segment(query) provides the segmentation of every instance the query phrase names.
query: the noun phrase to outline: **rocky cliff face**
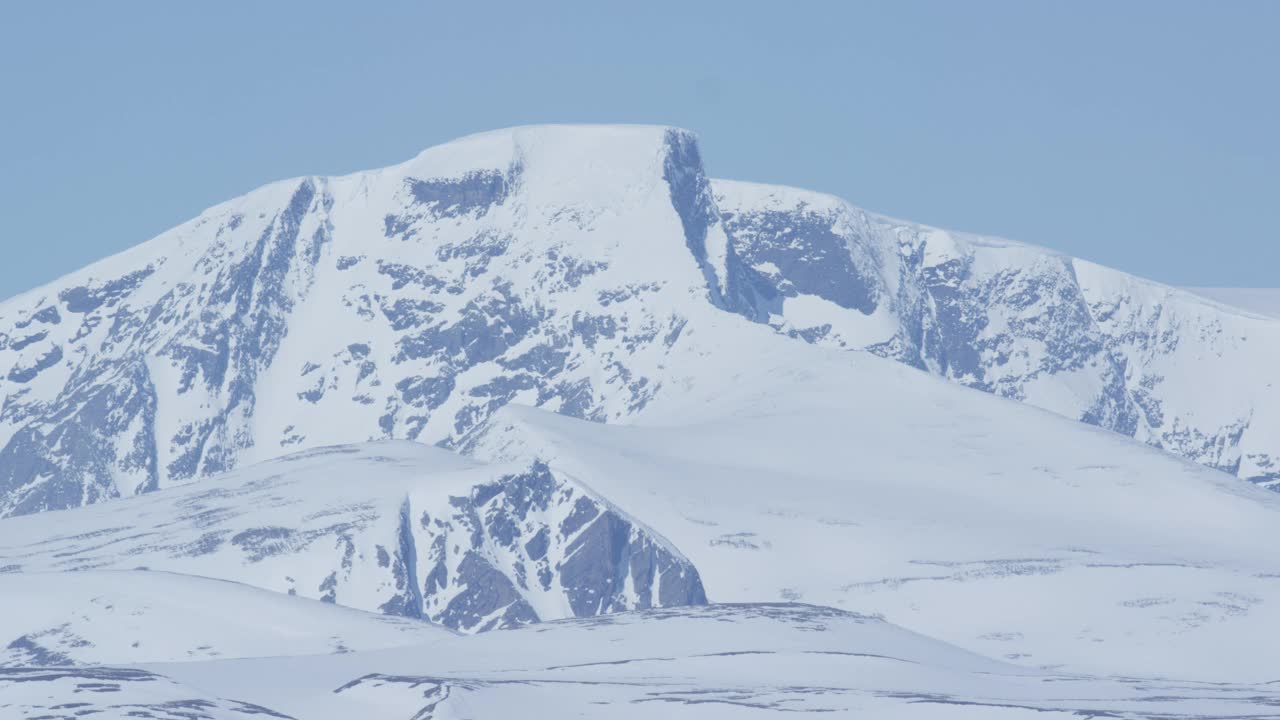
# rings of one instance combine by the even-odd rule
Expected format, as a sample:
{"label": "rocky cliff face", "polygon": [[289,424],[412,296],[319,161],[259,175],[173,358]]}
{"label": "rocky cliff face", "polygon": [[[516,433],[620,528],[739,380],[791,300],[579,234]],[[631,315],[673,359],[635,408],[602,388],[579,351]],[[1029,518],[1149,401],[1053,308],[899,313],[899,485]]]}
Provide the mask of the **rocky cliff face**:
{"label": "rocky cliff face", "polygon": [[948,232],[873,215],[829,196],[786,188],[716,181],[714,194],[735,249],[773,304],[765,323],[792,337],[830,347],[862,349],[901,361],[974,388],[1024,402],[1121,433],[1195,461],[1270,487],[1280,483],[1279,398],[1273,384],[1274,368],[1259,359],[1280,352],[1280,324],[1273,320],[1058,253],[1003,240]]}

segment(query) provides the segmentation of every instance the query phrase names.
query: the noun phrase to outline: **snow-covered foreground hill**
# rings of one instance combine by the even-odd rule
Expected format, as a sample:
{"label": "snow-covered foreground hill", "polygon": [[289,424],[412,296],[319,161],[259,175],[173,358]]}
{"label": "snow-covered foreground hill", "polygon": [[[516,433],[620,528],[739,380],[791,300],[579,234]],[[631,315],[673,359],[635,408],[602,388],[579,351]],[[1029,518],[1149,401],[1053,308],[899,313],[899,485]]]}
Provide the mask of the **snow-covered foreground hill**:
{"label": "snow-covered foreground hill", "polygon": [[463,718],[553,717],[726,719],[787,716],[814,711],[826,717],[989,719],[1109,717],[1114,718],[1276,718],[1280,696],[1273,687],[1096,677],[1024,669],[979,657],[871,617],[814,606],[755,604],[652,610],[465,636],[448,636],[428,645],[359,653],[170,663],[133,668],[0,669],[0,707],[43,717],[106,717],[201,718],[288,717],[311,720],[457,720]]}
{"label": "snow-covered foreground hill", "polygon": [[[1025,670],[978,657],[873,618],[805,605],[742,605],[654,611],[490,633],[447,642],[428,655],[408,649],[358,655],[164,666],[151,669],[221,692],[233,689],[255,702],[301,717],[322,719],[351,717],[442,718],[533,716],[624,718],[754,718],[816,711],[842,717],[924,718],[1213,717],[1276,717],[1276,692],[1265,687],[1094,678]],[[273,678],[306,677],[305,682],[275,683]],[[316,687],[338,691],[323,697]]]}
{"label": "snow-covered foreground hill", "polygon": [[[978,657],[871,617],[802,605],[742,605],[656,611],[496,632],[449,642],[427,657],[410,649],[355,656],[192,664],[154,668],[219,691],[234,689],[250,699],[305,718],[385,717],[437,719],[507,717],[514,715],[608,718],[744,718],[790,716],[801,711],[839,717],[992,719],[997,718],[1247,718],[1278,717],[1280,696],[1270,687],[1098,678],[1026,670]],[[302,686],[277,685],[269,678],[306,676]],[[322,700],[316,686],[337,690]]]}
{"label": "snow-covered foreground hill", "polygon": [[68,668],[19,667],[0,669],[0,710],[15,718],[39,718],[43,720],[72,720],[85,716],[106,720],[132,720],[139,717],[157,720],[249,720],[278,719],[288,717],[257,705],[214,697],[194,688],[181,685],[167,678],[143,671],[121,668]]}
{"label": "snow-covered foreground hill", "polygon": [[317,654],[360,651],[407,645],[423,648],[454,633],[438,625],[405,618],[375,614],[271,592],[236,583],[160,572],[132,571],[89,571],[69,573],[0,573],[0,591],[4,612],[0,614],[0,667],[90,665],[183,661],[225,657],[238,658],[292,654]]}
{"label": "snow-covered foreground hill", "polygon": [[[1050,719],[1088,716],[1216,719],[1277,716],[1280,695],[1270,685],[1212,684],[1090,676],[1029,669],[983,658],[866,615],[806,605],[719,605],[630,612],[593,619],[562,621],[476,635],[457,635],[440,630],[427,642],[388,650],[308,655],[312,633],[301,630],[295,643],[276,631],[276,656],[239,660],[231,643],[223,660],[191,659],[147,665],[0,667],[0,709],[16,717],[147,717],[176,720],[278,717],[312,720],[451,720],[491,717],[599,717],[603,719],[651,719],[656,716],[711,720],[816,712],[835,717],[901,717],[905,719]],[[222,590],[210,593],[239,611],[213,620],[216,630],[244,638],[281,601],[303,606],[300,616],[317,620],[318,603]],[[164,608],[133,606],[130,630],[145,643],[163,642],[172,626]],[[178,593],[210,591],[209,582],[173,575],[163,581]],[[133,648],[112,642],[94,649],[104,662],[137,656]],[[7,622],[14,626],[47,613],[23,605]],[[347,610],[347,628],[379,623]]]}
{"label": "snow-covered foreground hill", "polygon": [[[648,403],[700,379],[673,376],[670,365],[689,355],[760,352],[775,335],[837,348],[864,348],[968,385],[1110,429],[1265,485],[1280,478],[1280,400],[1272,358],[1280,354],[1280,322],[1033,247],[886,220],[816,192],[709,180],[693,135],[662,127],[550,126],[489,132],[432,148],[402,165],[335,178],[311,177],[275,183],[216,207],[140,246],[0,304],[0,517],[66,508],[153,491],[306,448],[390,437],[455,446],[507,402],[534,405],[569,416],[615,423],[642,417]],[[753,323],[759,332],[721,331]]]}
{"label": "snow-covered foreground hill", "polygon": [[479,466],[447,451],[402,441],[306,451],[197,484],[63,513],[12,518],[0,523],[0,568],[18,575],[10,581],[23,586],[26,572],[146,568],[218,578],[362,609],[432,621],[464,631],[637,608],[706,602],[697,571],[669,544],[579,484],[535,462],[504,467]]}

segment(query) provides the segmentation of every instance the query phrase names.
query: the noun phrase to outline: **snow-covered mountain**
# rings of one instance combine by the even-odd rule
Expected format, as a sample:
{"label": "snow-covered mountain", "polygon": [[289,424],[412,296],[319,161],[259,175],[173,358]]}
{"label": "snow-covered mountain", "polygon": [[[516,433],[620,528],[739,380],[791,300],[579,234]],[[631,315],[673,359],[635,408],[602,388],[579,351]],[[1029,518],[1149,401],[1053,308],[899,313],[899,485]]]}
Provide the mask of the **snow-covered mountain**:
{"label": "snow-covered mountain", "polygon": [[658,391],[663,360],[676,347],[690,315],[713,311],[706,298],[727,248],[691,135],[662,128],[552,127],[490,133],[434,148],[402,166],[340,178],[311,178],[277,183],[213,209],[144,245],[7,303],[0,311],[4,406],[0,414],[0,512],[16,514],[74,506],[153,490],[307,447],[389,436],[445,444],[458,439],[498,407],[514,399],[601,421],[631,415]]}
{"label": "snow-covered mountain", "polygon": [[311,177],[276,183],[213,208],[153,240],[0,305],[0,516],[66,508],[147,492],[306,448],[387,437],[456,446],[499,408],[514,401],[593,421],[624,422],[640,417],[651,400],[705,380],[672,372],[680,357],[759,351],[774,332],[828,346],[867,349],[970,385],[1125,433],[1197,461],[1266,484],[1276,479],[1280,422],[1267,358],[1280,349],[1280,324],[1045,250],[886,220],[813,192],[708,180],[693,135],[666,127],[552,126],[497,131],[435,147],[403,165],[341,177]]}
{"label": "snow-covered mountain", "polygon": [[382,171],[280,182],[214,208],[152,241],[0,305],[0,712],[45,717],[459,718],[533,716],[738,718],[808,710],[855,717],[1275,717],[1280,614],[1280,496],[1261,488],[1280,482],[1280,424],[1268,360],[1280,349],[1280,320],[1024,245],[891,221],[814,192],[707,179],[693,136],[667,127],[518,127],[461,139]]}

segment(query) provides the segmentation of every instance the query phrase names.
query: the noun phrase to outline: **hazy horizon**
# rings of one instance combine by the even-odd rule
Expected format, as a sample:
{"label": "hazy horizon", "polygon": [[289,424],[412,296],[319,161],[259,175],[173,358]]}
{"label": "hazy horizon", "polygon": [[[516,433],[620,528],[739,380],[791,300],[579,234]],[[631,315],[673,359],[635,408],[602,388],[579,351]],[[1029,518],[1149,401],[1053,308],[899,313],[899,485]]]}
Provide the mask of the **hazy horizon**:
{"label": "hazy horizon", "polygon": [[1279,253],[1280,140],[1274,131],[1280,102],[1267,88],[1280,64],[1280,47],[1268,37],[1280,23],[1280,4],[1159,2],[1061,4],[1023,2],[850,4],[735,3],[734,10],[660,2],[624,12],[572,1],[546,9],[503,3],[482,8],[395,3],[356,9],[333,3],[220,8],[140,3],[132,15],[104,6],[26,5],[12,9],[0,36],[0,73],[7,96],[0,203],[7,260],[0,269],[0,298],[10,297],[146,240],[207,208],[279,178],[339,174],[392,164],[455,137],[507,126],[551,122],[631,122],[682,126],[699,133],[709,174],[715,177],[797,186],[833,194],[873,211],[936,226],[1018,239],[1177,286],[1271,287]]}

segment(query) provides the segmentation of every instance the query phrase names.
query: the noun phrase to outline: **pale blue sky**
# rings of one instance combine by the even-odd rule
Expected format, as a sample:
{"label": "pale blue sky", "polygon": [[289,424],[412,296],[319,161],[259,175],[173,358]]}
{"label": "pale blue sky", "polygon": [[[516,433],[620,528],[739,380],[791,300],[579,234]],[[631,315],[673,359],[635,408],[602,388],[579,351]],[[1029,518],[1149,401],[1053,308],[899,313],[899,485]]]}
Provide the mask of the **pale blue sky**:
{"label": "pale blue sky", "polygon": [[673,123],[699,132],[709,171],[716,176],[796,185],[834,193],[870,209],[937,225],[1020,238],[1174,284],[1275,286],[1280,255],[1280,2],[1074,1],[801,2],[334,2],[5,2],[0,25],[0,297],[7,297],[146,239],[216,203],[283,176],[341,173],[394,163],[456,136],[510,125],[546,122]]}

